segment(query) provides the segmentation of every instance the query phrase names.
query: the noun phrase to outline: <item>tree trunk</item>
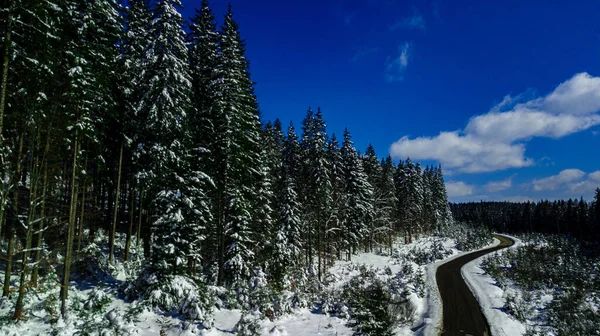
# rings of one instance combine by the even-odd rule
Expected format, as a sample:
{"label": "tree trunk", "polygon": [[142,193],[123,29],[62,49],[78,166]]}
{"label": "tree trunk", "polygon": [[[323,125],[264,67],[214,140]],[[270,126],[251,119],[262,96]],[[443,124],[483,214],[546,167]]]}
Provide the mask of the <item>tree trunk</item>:
{"label": "tree trunk", "polygon": [[[2,239],[2,229],[4,225],[5,219],[5,208],[8,196],[8,186],[4,186],[4,182],[0,182],[2,185],[1,193],[0,198],[0,242]],[[1,147],[0,150],[2,150]]]}
{"label": "tree trunk", "polygon": [[14,175],[10,185],[15,185],[14,196],[14,217],[12,221],[10,221],[9,234],[9,241],[6,262],[6,267],[3,291],[3,296],[8,298],[10,291],[10,280],[12,273],[12,267],[14,248],[16,237],[16,226],[18,223],[18,216],[19,212],[18,205],[18,184],[20,179],[21,159],[23,148],[23,135],[21,135],[19,141],[19,147],[16,159],[16,165]]}
{"label": "tree trunk", "polygon": [[145,259],[150,257],[151,248],[150,244],[151,236],[151,230],[150,223],[152,214],[152,210],[150,207],[147,211],[146,220],[146,224],[144,230],[142,231],[143,237],[143,245],[144,255]]}
{"label": "tree trunk", "polygon": [[[79,255],[80,252],[83,233],[84,218],[84,214],[87,189],[87,184],[85,180],[84,179],[82,188],[81,207],[81,213],[79,219],[79,224],[78,229],[77,240],[76,255]],[[84,166],[87,171],[87,158]]]}
{"label": "tree trunk", "polygon": [[37,236],[36,239],[36,249],[34,257],[34,263],[33,270],[31,278],[32,286],[37,288],[38,282],[38,273],[39,269],[38,264],[41,258],[41,251],[43,239],[43,233],[45,220],[45,215],[46,199],[48,183],[48,161],[47,156],[49,152],[50,139],[50,135],[48,134],[44,151],[43,161],[42,164],[43,168],[42,187],[42,193],[41,200],[40,217]]}
{"label": "tree trunk", "polygon": [[3,56],[2,70],[0,88],[0,145],[3,145],[3,120],[6,102],[6,94],[8,83],[8,72],[10,56],[11,36],[12,30],[13,14],[14,4],[14,0],[9,0],[9,6],[7,16],[5,35],[4,37]]}
{"label": "tree trunk", "polygon": [[127,234],[125,251],[125,255],[124,260],[127,261],[129,260],[130,249],[132,237],[133,229],[134,217],[135,195],[134,189],[131,185],[130,187],[131,201],[129,210],[130,214],[130,218],[129,229]]}
{"label": "tree trunk", "polygon": [[18,295],[13,316],[13,319],[18,320],[22,319],[23,310],[26,291],[25,280],[26,282],[26,276],[29,271],[29,260],[31,252],[33,231],[34,224],[32,224],[36,210],[37,196],[37,190],[39,175],[39,156],[36,157],[31,170],[30,168],[30,182],[29,205],[26,234],[26,241],[24,249],[22,252],[22,266],[20,276]]}
{"label": "tree trunk", "polygon": [[[8,85],[8,71],[10,56],[10,51],[12,27],[14,3],[14,0],[9,0],[9,5],[6,24],[3,49],[3,61],[0,88],[0,151],[4,150],[3,124],[3,120],[6,102],[6,89]],[[8,192],[2,184],[2,195],[0,198],[0,238],[1,240],[2,227],[4,222],[4,216],[5,208],[8,196]]]}
{"label": "tree trunk", "polygon": [[140,190],[139,203],[139,214],[137,231],[136,238],[136,247],[139,247],[141,236],[141,231],[143,212],[142,213],[143,205],[143,198],[144,194],[143,189],[141,192]]}
{"label": "tree trunk", "polygon": [[216,217],[217,229],[218,255],[217,257],[218,263],[217,286],[222,286],[224,281],[224,264],[225,260],[224,252],[225,254],[224,237],[224,218],[223,211],[224,213],[223,196],[223,190],[218,190],[217,195],[217,219]]}
{"label": "tree trunk", "polygon": [[76,130],[74,142],[72,169],[71,184],[71,192],[70,209],[67,240],[63,273],[63,278],[60,295],[61,303],[61,314],[63,318],[66,316],[67,310],[66,302],[68,297],[68,289],[70,278],[70,268],[73,246],[74,231],[76,212],[77,197],[76,192],[76,172],[78,152],[78,130]]}
{"label": "tree trunk", "polygon": [[117,219],[118,214],[119,198],[120,186],[122,166],[123,151],[124,147],[122,143],[120,149],[118,171],[117,182],[115,198],[114,211],[113,217],[112,226],[110,237],[110,244],[109,263],[113,265],[114,259],[114,255],[115,235]]}
{"label": "tree trunk", "polygon": [[390,225],[388,235],[388,240],[389,252],[390,250],[389,255],[392,256],[393,252],[393,237],[394,233],[393,229],[393,226],[390,222]]}

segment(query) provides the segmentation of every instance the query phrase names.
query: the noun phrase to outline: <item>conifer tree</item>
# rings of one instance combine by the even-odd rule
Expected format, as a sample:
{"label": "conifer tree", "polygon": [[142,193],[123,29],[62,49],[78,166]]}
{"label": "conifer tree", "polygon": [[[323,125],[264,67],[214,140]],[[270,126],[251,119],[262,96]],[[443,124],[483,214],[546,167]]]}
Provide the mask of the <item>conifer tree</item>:
{"label": "conifer tree", "polygon": [[412,242],[413,235],[418,231],[421,226],[422,222],[423,188],[420,164],[414,165],[410,158],[407,158],[404,164],[398,165],[397,180],[397,187],[398,197],[400,200],[399,209],[402,221],[406,231],[407,242]]}
{"label": "conifer tree", "polygon": [[218,283],[222,284],[224,280],[234,286],[240,286],[243,279],[248,279],[253,259],[244,257],[254,255],[250,245],[252,237],[252,222],[258,222],[262,212],[254,210],[259,209],[261,200],[255,196],[264,192],[260,190],[268,186],[263,183],[260,161],[260,124],[258,114],[258,106],[248,68],[249,64],[245,56],[245,46],[237,27],[230,6],[220,35],[221,60],[218,65],[219,85],[217,90],[220,94],[217,100],[216,113],[213,123],[222,137],[216,145],[215,152],[217,164],[212,172],[215,173],[216,193],[216,218],[221,238],[219,268]]}
{"label": "conifer tree", "polygon": [[197,252],[203,224],[207,219],[207,208],[203,201],[202,180],[204,175],[188,166],[189,155],[186,147],[187,143],[185,125],[191,106],[191,81],[187,59],[188,55],[183,28],[183,19],[177,9],[182,4],[177,0],[160,0],[154,8],[154,16],[147,28],[149,35],[154,37],[147,49],[143,63],[143,77],[148,86],[137,107],[137,113],[142,125],[137,155],[139,165],[145,168],[140,172],[141,179],[146,183],[149,195],[154,201],[153,206],[159,215],[153,220],[152,268],[160,275],[183,274],[198,261]]}
{"label": "conifer tree", "polygon": [[436,225],[435,207],[434,200],[433,192],[435,180],[434,172],[428,165],[424,171],[422,175],[422,181],[423,199],[421,215],[422,230],[425,232],[432,232]]}
{"label": "conifer tree", "polygon": [[329,165],[332,190],[332,215],[326,238],[329,245],[331,245],[328,249],[328,253],[334,253],[340,260],[343,246],[342,237],[342,233],[344,222],[345,210],[345,175],[344,164],[340,149],[340,145],[335,134],[333,133],[327,146],[327,156]]}
{"label": "conifer tree", "polygon": [[291,178],[297,195],[299,195],[300,188],[299,184],[301,176],[301,148],[293,123],[290,122],[290,124],[287,130],[287,135],[284,140],[282,151],[282,175],[287,178]]}
{"label": "conifer tree", "polygon": [[331,189],[329,165],[327,161],[326,152],[327,137],[325,124],[320,108],[314,114],[310,108],[303,122],[302,148],[304,165],[302,176],[304,213],[308,226],[305,234],[307,261],[309,265],[313,264],[313,255],[317,252],[318,277],[321,278],[324,265],[323,252],[324,234],[331,218]]}
{"label": "conifer tree", "polygon": [[286,274],[290,274],[290,271],[300,266],[300,259],[303,247],[301,238],[303,227],[300,217],[300,211],[292,177],[284,175],[284,181],[280,196],[280,214],[277,222],[279,226],[274,241],[273,264],[272,276],[276,284],[281,286]]}
{"label": "conifer tree", "polygon": [[595,192],[594,201],[594,212],[595,222],[594,220],[593,225],[592,229],[593,235],[596,240],[600,239],[600,188],[596,188]]}
{"label": "conifer tree", "polygon": [[449,225],[452,220],[452,215],[449,207],[448,200],[443,177],[443,172],[441,166],[436,167],[438,168],[434,168],[433,174],[432,195],[433,199],[435,215],[435,225],[434,229],[439,232],[440,229],[445,225]]}
{"label": "conifer tree", "polygon": [[394,181],[394,165],[391,156],[388,155],[385,160],[382,160],[382,165],[381,177],[378,185],[376,189],[376,193],[374,205],[374,218],[376,222],[376,227],[381,228],[386,228],[387,244],[390,250],[390,256],[392,252],[392,245],[395,234],[396,213],[398,205]]}
{"label": "conifer tree", "polygon": [[373,189],[362,167],[362,162],[352,144],[350,132],[346,129],[344,133],[344,141],[342,147],[342,156],[344,161],[345,181],[345,233],[346,237],[345,241],[349,259],[361,242],[364,242],[364,246],[367,251],[370,251],[372,247],[372,241],[370,233],[372,232],[373,205],[372,201],[373,193]]}

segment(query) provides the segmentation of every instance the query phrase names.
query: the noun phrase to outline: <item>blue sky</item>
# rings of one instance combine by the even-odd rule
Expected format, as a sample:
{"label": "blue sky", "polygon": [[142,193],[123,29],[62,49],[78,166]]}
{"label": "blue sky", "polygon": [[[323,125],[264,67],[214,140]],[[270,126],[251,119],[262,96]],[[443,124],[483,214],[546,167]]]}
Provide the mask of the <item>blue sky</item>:
{"label": "blue sky", "polygon": [[[246,43],[263,119],[280,118],[286,126],[292,120],[298,129],[308,106],[322,108],[330,132],[340,135],[348,127],[359,151],[372,143],[380,157],[390,153],[397,159],[408,156],[426,163],[441,163],[444,167],[449,195],[452,201],[487,200],[514,200],[579,197],[591,199],[595,187],[600,186],[600,22],[600,1],[592,1],[508,1],[368,0],[356,1],[262,1],[232,0],[233,10]],[[220,24],[228,1],[214,0],[210,2]],[[184,1],[184,16],[189,17],[200,1]]]}

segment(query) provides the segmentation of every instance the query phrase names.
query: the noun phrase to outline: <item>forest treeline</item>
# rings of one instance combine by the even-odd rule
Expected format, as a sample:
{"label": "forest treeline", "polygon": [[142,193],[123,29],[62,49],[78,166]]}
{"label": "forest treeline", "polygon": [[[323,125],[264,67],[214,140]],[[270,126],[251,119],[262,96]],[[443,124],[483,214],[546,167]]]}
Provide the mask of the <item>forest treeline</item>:
{"label": "forest treeline", "polygon": [[[53,0],[44,1],[4,0],[1,14],[2,60],[0,95],[1,172],[3,186],[0,198],[0,237],[5,273],[2,296],[18,295],[13,318],[22,318],[26,293],[36,289],[43,276],[59,272],[61,312],[65,316],[72,265],[86,258],[85,246],[93,243],[100,230],[108,232],[107,252],[110,264],[129,260],[131,247],[142,245],[146,261],[141,277],[152,291],[179,275],[201,284],[222,286],[242,294],[254,270],[259,266],[275,289],[288,286],[295,273],[310,270],[318,279],[333,260],[350,257],[356,250],[370,250],[376,245],[390,246],[399,235],[410,241],[415,234],[436,231],[452,220],[440,167],[422,167],[408,159],[396,165],[389,156],[381,161],[371,146],[362,155],[356,150],[347,129],[340,144],[334,135],[328,136],[322,112],[309,109],[298,133],[292,124],[285,131],[278,120],[262,125],[244,44],[230,7],[219,30],[206,0],[187,23],[178,12],[179,0],[129,0],[127,6],[111,1]],[[115,249],[115,234],[127,235],[125,248]]]}
{"label": "forest treeline", "polygon": [[583,241],[600,242],[600,188],[597,187],[593,201],[589,202],[582,198],[563,200],[515,203],[511,202],[476,202],[456,204],[451,204],[451,209],[455,220],[484,225],[499,232],[514,233],[543,233],[569,235]]}

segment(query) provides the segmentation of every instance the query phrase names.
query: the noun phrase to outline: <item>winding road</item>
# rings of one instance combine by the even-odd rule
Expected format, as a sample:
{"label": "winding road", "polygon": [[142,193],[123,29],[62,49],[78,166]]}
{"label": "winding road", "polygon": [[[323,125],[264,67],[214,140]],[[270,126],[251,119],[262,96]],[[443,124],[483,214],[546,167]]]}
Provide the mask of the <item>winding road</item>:
{"label": "winding road", "polygon": [[507,237],[499,235],[493,235],[500,241],[499,245],[486,249],[466,254],[439,266],[436,274],[436,278],[442,302],[443,310],[443,328],[441,332],[442,336],[458,335],[487,336],[491,335],[489,325],[478,304],[476,299],[461,275],[461,268],[467,263],[486,254],[505,248],[514,244],[513,240]]}

